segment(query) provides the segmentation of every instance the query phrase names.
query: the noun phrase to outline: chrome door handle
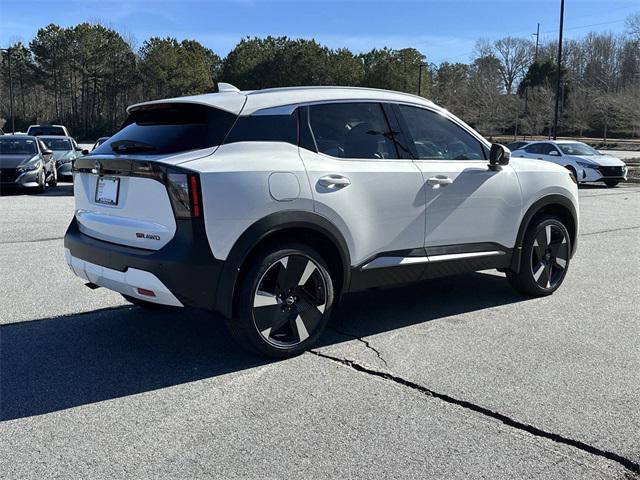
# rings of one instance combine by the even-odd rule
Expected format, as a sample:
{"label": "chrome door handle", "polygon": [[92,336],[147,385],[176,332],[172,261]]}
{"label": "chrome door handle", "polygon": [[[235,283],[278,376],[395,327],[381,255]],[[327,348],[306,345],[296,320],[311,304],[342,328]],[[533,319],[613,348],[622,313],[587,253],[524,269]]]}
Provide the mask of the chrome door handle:
{"label": "chrome door handle", "polygon": [[435,186],[440,186],[440,185],[444,186],[449,185],[453,183],[453,180],[449,177],[448,177],[440,175],[434,177],[430,177],[427,181],[430,185]]}
{"label": "chrome door handle", "polygon": [[350,180],[346,177],[339,175],[326,175],[328,176],[321,177],[318,182],[320,186],[330,189],[340,189],[350,185]]}

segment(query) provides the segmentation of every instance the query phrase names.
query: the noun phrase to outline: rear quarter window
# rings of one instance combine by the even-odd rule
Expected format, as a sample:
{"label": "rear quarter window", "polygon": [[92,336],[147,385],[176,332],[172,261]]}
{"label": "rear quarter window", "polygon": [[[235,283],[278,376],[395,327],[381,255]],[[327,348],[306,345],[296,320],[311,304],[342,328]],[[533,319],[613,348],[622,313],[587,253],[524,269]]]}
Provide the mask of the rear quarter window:
{"label": "rear quarter window", "polygon": [[246,141],[257,141],[280,142],[291,143],[289,144],[298,145],[298,115],[296,110],[291,115],[260,115],[240,116],[231,130],[224,144]]}
{"label": "rear quarter window", "polygon": [[222,144],[224,139],[236,118],[234,114],[209,106],[193,104],[172,104],[168,103],[144,106],[132,111],[120,130],[91,152],[97,154],[111,154],[116,150],[120,153],[134,152],[152,155],[170,154],[174,153],[207,148]]}

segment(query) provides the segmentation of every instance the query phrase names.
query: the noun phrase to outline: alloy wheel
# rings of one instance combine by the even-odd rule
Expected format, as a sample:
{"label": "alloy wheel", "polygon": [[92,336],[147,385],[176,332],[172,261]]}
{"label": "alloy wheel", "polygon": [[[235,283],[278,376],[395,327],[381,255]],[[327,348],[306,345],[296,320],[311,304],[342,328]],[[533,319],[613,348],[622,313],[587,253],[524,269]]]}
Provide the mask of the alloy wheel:
{"label": "alloy wheel", "polygon": [[547,224],[536,233],[531,254],[531,271],[534,280],[541,288],[548,289],[554,289],[562,280],[566,271],[569,254],[568,242],[562,229],[555,225]]}
{"label": "alloy wheel", "polygon": [[318,265],[310,258],[301,254],[291,254],[277,260],[269,266],[260,279],[254,293],[252,311],[255,326],[265,341],[274,346],[282,348],[289,348],[297,345],[309,338],[320,324],[325,312],[327,297],[327,288],[325,279]]}

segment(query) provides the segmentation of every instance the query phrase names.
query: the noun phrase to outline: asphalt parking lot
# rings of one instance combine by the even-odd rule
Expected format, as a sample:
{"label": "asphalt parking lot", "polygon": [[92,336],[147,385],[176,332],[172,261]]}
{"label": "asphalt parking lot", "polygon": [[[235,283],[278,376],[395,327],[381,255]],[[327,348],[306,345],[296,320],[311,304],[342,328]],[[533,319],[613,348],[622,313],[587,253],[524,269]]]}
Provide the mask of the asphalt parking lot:
{"label": "asphalt parking lot", "polygon": [[340,310],[315,352],[275,363],[247,355],[230,341],[220,318],[195,311],[149,313],[127,304],[114,292],[87,289],[64,263],[62,237],[73,212],[72,185],[65,183],[43,195],[9,194],[0,197],[0,478],[125,478],[170,476],[180,478],[636,478],[640,456],[640,186],[581,188],[581,229],[579,247],[563,287],[551,297],[531,300],[512,292],[501,274],[488,272],[441,279],[403,289],[377,291],[353,296]]}

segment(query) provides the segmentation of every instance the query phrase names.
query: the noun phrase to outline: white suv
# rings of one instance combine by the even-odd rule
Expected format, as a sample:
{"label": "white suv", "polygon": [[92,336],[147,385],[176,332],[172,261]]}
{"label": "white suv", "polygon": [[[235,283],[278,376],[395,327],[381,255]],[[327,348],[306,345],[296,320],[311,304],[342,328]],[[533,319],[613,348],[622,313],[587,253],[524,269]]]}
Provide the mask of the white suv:
{"label": "white suv", "polygon": [[561,285],[575,249],[578,227],[577,187],[566,168],[525,158],[509,162],[509,151],[498,145],[492,146],[462,121],[422,97],[375,89],[323,87],[285,88],[243,92],[221,83],[218,93],[148,102],[128,107],[129,116],[122,129],[89,155],[75,160],[75,216],[65,236],[65,255],[70,268],[93,288],[99,285],[119,292],[132,302],[144,306],[201,307],[225,316],[234,338],[253,351],[272,356],[296,355],[314,344],[325,326],[333,307],[344,294],[372,287],[398,285],[451,274],[488,269],[503,270],[512,285],[528,295],[549,295]]}

